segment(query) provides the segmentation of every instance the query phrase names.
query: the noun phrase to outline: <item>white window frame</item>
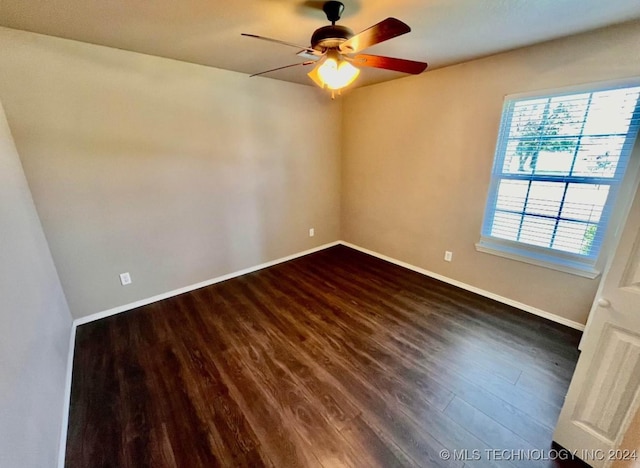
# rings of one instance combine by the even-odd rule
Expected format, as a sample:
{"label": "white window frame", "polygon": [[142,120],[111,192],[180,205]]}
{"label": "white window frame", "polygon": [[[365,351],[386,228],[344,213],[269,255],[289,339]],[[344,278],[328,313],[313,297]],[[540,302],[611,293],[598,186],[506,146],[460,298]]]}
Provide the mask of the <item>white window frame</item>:
{"label": "white window frame", "polygon": [[[637,174],[640,164],[637,160],[639,155],[634,155],[634,141],[633,130],[628,133],[621,156],[621,162],[626,153],[627,161],[619,164],[617,171],[625,171],[627,174],[620,174],[617,183],[607,179],[610,190],[601,218],[604,222],[604,229],[599,229],[600,249],[587,256],[490,236],[492,223],[495,212],[499,186],[502,179],[544,180],[546,176],[520,175],[503,176],[503,168],[511,123],[510,106],[518,101],[539,98],[550,98],[568,95],[640,86],[640,77],[621,80],[604,82],[559,89],[509,95],[505,96],[490,182],[480,239],[475,250],[588,278],[596,278],[602,271],[608,239],[611,235],[612,225],[617,224],[614,214],[619,203],[618,194],[627,179],[637,180]],[[635,110],[633,128],[637,136],[638,128],[638,117],[640,113],[640,98]],[[581,177],[570,177],[570,182],[580,182]],[[595,178],[587,178],[590,184]],[[640,147],[640,142],[635,147]]]}

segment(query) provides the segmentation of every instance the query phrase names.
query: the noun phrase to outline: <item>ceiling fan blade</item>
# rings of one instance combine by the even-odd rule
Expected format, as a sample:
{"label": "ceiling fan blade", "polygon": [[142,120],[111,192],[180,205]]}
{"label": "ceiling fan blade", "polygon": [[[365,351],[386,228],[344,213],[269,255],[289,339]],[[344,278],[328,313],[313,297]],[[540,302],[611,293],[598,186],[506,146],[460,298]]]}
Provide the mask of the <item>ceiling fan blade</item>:
{"label": "ceiling fan blade", "polygon": [[428,63],[388,57],[375,55],[359,54],[350,60],[354,66],[372,67],[390,70],[412,74],[419,74],[426,70]]}
{"label": "ceiling fan blade", "polygon": [[250,75],[250,77],[258,76],[266,74],[272,72],[297,66],[304,66],[316,63],[316,61],[312,60],[308,61],[292,64],[276,68],[261,72]]}
{"label": "ceiling fan blade", "polygon": [[258,39],[278,44],[296,48],[307,52],[314,55],[319,55],[323,54],[321,52],[309,47],[302,46],[295,44],[279,40],[261,36],[255,35],[253,34],[241,33],[242,36]]}
{"label": "ceiling fan blade", "polygon": [[344,53],[355,53],[379,43],[407,33],[411,31],[410,27],[398,19],[390,17],[363,31],[354,36],[340,45],[340,51]]}

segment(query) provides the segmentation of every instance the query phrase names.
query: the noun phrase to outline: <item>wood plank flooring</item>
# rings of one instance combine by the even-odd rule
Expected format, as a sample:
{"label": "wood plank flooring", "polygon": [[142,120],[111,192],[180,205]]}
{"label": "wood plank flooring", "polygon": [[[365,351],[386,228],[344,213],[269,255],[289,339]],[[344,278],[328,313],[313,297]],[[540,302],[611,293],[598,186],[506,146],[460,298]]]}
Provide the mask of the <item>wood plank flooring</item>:
{"label": "wood plank flooring", "polygon": [[[66,467],[206,467],[229,466],[305,467],[574,466],[569,462],[547,461],[554,426],[577,359],[578,332],[437,281],[345,247],[339,246],[77,328],[66,460]],[[441,457],[442,450],[451,450],[451,460]]]}

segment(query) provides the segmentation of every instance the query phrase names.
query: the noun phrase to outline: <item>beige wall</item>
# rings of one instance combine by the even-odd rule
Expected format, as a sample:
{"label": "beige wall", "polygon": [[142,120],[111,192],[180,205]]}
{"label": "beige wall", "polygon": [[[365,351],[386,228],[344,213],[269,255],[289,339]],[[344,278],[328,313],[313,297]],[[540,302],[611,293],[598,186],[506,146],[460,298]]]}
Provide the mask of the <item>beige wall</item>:
{"label": "beige wall", "polygon": [[0,238],[2,243],[0,247],[0,467],[19,467],[30,468],[54,466],[57,457],[61,425],[67,357],[71,327],[71,317],[42,229],[3,110],[0,103]]}
{"label": "beige wall", "polygon": [[[640,64],[628,55],[640,45],[640,23],[636,22],[357,90],[341,100],[331,101],[316,89],[102,47],[0,28],[0,93],[73,315],[79,317],[160,294],[341,238],[471,285],[584,324],[598,282],[474,251],[483,213],[503,97],[510,94],[640,74]],[[118,273],[129,271],[135,283],[127,287],[119,286]],[[444,249],[455,252],[452,264],[442,261]],[[309,227],[316,227],[316,238],[306,236]]]}
{"label": "beige wall", "polygon": [[[0,94],[73,316],[80,317],[177,289],[339,239],[340,157],[340,101],[331,101],[317,89],[149,56],[13,30],[0,28]],[[122,288],[117,275],[130,271],[134,284]],[[315,238],[307,237],[310,227],[315,227]]]}
{"label": "beige wall", "polygon": [[[479,252],[474,247],[479,237],[504,95],[639,75],[640,23],[636,22],[429,72],[422,75],[356,90],[345,99],[343,120],[342,201],[342,233],[345,240],[468,284],[580,323],[584,324],[599,282]],[[453,263],[444,263],[444,250],[454,251]]]}

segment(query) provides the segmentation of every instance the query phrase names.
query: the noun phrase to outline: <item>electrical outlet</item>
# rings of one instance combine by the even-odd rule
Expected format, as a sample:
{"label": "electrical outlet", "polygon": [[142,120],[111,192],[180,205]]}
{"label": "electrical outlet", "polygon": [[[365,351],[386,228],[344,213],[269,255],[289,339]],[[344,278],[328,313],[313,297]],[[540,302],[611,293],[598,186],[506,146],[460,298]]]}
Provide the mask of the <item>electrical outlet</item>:
{"label": "electrical outlet", "polygon": [[448,262],[451,262],[452,260],[453,253],[450,251],[445,251],[444,260]]}
{"label": "electrical outlet", "polygon": [[315,229],[314,228],[310,228],[309,231],[309,237],[314,237],[315,233]]}
{"label": "electrical outlet", "polygon": [[126,272],[119,275],[121,284],[124,286],[128,285],[132,283],[132,280],[129,272]]}

